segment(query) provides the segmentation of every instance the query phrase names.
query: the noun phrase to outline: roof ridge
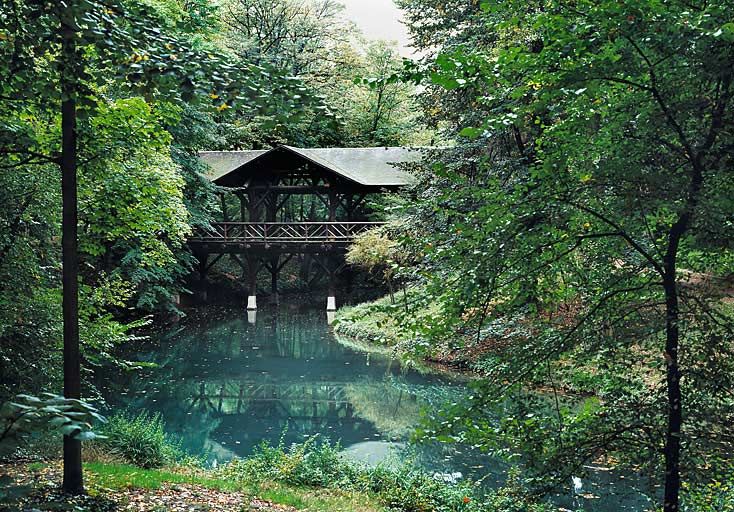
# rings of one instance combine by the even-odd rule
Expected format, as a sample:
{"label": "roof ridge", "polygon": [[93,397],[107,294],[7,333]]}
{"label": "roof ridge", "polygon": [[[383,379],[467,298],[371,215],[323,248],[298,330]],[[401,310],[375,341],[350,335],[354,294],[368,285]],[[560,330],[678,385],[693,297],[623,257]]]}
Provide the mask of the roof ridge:
{"label": "roof ridge", "polygon": [[373,187],[397,187],[409,184],[413,179],[408,172],[399,168],[396,164],[419,160],[421,152],[416,148],[405,146],[386,146],[351,148],[302,148],[286,145],[278,145],[270,149],[226,151],[201,151],[199,156],[217,170],[212,175],[213,181],[217,181],[248,166],[256,166],[265,159],[281,157],[273,156],[279,153],[293,155],[287,158],[298,158],[312,163],[359,185]]}

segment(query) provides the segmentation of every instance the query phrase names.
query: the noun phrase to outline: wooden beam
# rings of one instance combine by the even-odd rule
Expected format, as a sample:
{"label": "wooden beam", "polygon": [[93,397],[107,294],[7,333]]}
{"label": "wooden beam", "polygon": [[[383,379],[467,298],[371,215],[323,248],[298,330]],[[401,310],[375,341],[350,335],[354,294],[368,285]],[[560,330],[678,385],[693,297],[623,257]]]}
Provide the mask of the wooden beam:
{"label": "wooden beam", "polygon": [[227,208],[226,197],[224,193],[220,193],[219,196],[220,196],[221,204],[223,219],[226,223],[230,220],[228,214]]}
{"label": "wooden beam", "polygon": [[232,260],[233,260],[240,266],[245,274],[248,270],[246,266],[235,253],[231,253],[230,256]]}
{"label": "wooden beam", "polygon": [[208,272],[224,255],[223,253],[218,255],[207,265],[206,266],[206,272]]}

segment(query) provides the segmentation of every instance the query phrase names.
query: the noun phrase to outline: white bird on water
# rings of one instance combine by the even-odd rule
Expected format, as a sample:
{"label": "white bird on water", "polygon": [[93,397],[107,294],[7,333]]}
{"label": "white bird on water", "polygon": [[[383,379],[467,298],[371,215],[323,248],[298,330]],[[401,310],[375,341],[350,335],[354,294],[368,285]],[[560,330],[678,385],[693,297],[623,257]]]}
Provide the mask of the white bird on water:
{"label": "white bird on water", "polygon": [[441,481],[451,484],[455,484],[462,479],[463,475],[461,472],[443,473],[437,472],[433,474],[433,479]]}
{"label": "white bird on water", "polygon": [[582,479],[578,477],[574,476],[571,476],[574,488],[574,494],[579,494],[582,490],[583,486]]}

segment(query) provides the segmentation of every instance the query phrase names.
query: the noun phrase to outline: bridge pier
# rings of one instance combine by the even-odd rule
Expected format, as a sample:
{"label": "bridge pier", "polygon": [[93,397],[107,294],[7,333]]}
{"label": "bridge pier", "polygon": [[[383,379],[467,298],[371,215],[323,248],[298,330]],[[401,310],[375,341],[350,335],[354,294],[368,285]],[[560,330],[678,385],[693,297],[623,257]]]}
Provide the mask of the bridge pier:
{"label": "bridge pier", "polygon": [[335,312],[337,308],[335,294],[336,296],[336,271],[329,270],[328,275],[329,280],[327,302],[327,312]]}
{"label": "bridge pier", "polygon": [[257,284],[258,262],[256,259],[251,256],[247,256],[248,286],[249,293],[247,303],[247,311],[253,311],[257,310]]}
{"label": "bridge pier", "polygon": [[335,296],[330,294],[327,298],[327,312],[335,312],[337,309],[336,304],[336,300]]}

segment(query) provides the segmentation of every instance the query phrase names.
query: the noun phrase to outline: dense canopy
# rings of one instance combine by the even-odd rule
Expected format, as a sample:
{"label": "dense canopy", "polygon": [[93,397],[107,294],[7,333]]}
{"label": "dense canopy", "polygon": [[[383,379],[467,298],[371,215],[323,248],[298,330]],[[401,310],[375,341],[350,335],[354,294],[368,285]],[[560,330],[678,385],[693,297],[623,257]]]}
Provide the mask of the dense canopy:
{"label": "dense canopy", "polygon": [[485,512],[617,511],[726,512],[734,511],[734,94],[734,0],[396,0],[415,51],[413,59],[402,59],[394,42],[368,40],[349,19],[340,0],[5,0],[0,3],[0,510],[214,509]]}

